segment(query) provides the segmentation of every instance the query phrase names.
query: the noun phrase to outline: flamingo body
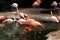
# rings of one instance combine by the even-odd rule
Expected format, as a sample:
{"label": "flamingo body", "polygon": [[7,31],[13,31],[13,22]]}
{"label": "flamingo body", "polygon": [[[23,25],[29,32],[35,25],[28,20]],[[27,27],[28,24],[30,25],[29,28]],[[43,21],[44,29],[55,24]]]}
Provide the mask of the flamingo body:
{"label": "flamingo body", "polygon": [[19,19],[17,22],[20,24],[25,24],[25,21],[27,20],[23,19]]}
{"label": "flamingo body", "polygon": [[32,28],[28,27],[25,27],[23,31],[23,34],[25,34],[32,31]]}
{"label": "flamingo body", "polygon": [[44,0],[36,0],[33,4],[32,6],[36,6],[39,7],[39,6],[42,2]]}
{"label": "flamingo body", "polygon": [[58,5],[56,1],[55,1],[50,5],[56,7]]}
{"label": "flamingo body", "polygon": [[26,20],[26,24],[35,28],[38,27],[42,27],[43,28],[44,27],[42,23],[39,22],[34,20],[35,19],[32,19],[28,20],[30,19]]}
{"label": "flamingo body", "polygon": [[19,16],[24,19],[25,18],[29,17],[26,15],[28,14],[22,13],[20,13]]}
{"label": "flamingo body", "polygon": [[35,1],[32,6],[39,6],[41,4],[39,3],[36,1]]}
{"label": "flamingo body", "polygon": [[51,19],[50,17],[51,21],[58,22],[60,21],[56,18],[58,17],[52,16],[51,15]]}
{"label": "flamingo body", "polygon": [[7,19],[2,22],[4,23],[8,23],[9,24],[14,22],[15,21],[11,19]]}

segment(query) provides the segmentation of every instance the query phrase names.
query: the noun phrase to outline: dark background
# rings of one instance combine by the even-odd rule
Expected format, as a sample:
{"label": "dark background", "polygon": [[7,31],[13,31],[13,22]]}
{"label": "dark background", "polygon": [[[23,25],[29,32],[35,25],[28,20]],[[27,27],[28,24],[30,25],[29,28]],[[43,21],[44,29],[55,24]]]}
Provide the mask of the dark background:
{"label": "dark background", "polygon": [[[34,1],[37,1],[35,0],[0,0],[0,11],[3,10],[7,10],[8,8],[8,10],[12,7],[10,5],[15,2],[16,3],[20,4],[19,5],[19,8],[32,8],[32,5]],[[55,1],[60,2],[60,0],[45,0],[41,3],[40,8],[51,8],[51,6],[50,6],[53,1]]]}

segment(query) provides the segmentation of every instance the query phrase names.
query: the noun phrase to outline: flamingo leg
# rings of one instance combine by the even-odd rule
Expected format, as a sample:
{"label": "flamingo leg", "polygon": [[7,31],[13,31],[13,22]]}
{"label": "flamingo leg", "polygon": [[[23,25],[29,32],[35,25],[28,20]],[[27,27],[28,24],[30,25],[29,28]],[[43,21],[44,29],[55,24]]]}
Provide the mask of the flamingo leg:
{"label": "flamingo leg", "polygon": [[19,13],[19,11],[17,6],[16,9],[18,15]]}

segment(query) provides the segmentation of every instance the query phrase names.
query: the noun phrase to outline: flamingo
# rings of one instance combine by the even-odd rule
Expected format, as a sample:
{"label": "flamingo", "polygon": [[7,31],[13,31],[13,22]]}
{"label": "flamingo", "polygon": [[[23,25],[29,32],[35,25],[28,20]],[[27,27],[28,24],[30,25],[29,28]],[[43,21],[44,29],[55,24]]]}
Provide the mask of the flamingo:
{"label": "flamingo", "polygon": [[37,8],[39,14],[39,6],[42,2],[42,0],[37,0],[32,4],[33,8],[37,7],[38,9]]}
{"label": "flamingo", "polygon": [[[0,21],[4,21],[7,17],[6,15],[0,15]],[[5,24],[4,23],[0,23],[0,27],[3,28],[5,27]]]}
{"label": "flamingo", "polygon": [[36,0],[33,4],[32,6],[36,6],[39,7],[39,6],[42,1],[43,0]]}
{"label": "flamingo", "polygon": [[25,23],[26,20],[24,19],[20,19],[16,22],[20,25],[26,24]]}
{"label": "flamingo", "polygon": [[[27,19],[25,22],[25,23],[27,27],[24,28],[23,33],[24,34],[25,34],[32,31],[33,30],[38,27],[44,28],[44,24],[41,23],[33,19]],[[35,34],[36,36],[36,31]]]}
{"label": "flamingo", "polygon": [[[17,12],[17,13],[20,17],[24,19],[25,18],[27,18],[27,14],[23,13],[19,13],[18,6],[18,4],[17,3],[13,3],[11,6],[15,8],[16,8]],[[14,11],[14,13],[15,13],[15,12]]]}
{"label": "flamingo", "polygon": [[28,32],[30,32],[34,29],[38,27],[44,28],[45,27],[44,24],[41,23],[33,19],[26,19],[28,20],[23,19],[19,19],[17,22],[18,27],[20,25],[25,25],[25,27],[23,31],[24,34]]}
{"label": "flamingo", "polygon": [[59,21],[55,15],[54,17],[51,10],[51,14],[50,19],[52,22],[56,22],[59,23]]}
{"label": "flamingo", "polygon": [[39,3],[40,3],[44,0],[35,0]]}
{"label": "flamingo", "polygon": [[38,8],[40,4],[36,1],[35,1],[32,6],[37,6]]}
{"label": "flamingo", "polygon": [[[12,13],[15,14],[17,14],[15,13],[19,14],[18,8],[18,4],[17,3],[13,3],[11,6],[15,8],[16,8],[16,12],[13,11]],[[14,15],[12,15],[14,19],[14,21],[18,21],[16,20]]]}
{"label": "flamingo", "polygon": [[5,15],[0,15],[0,19],[1,21],[6,19],[8,17]]}
{"label": "flamingo", "polygon": [[22,13],[19,13],[19,16],[24,19],[27,19],[28,17],[28,15],[24,13],[20,12]]}
{"label": "flamingo", "polygon": [[11,24],[15,21],[12,19],[7,19],[2,22],[4,23]]}
{"label": "flamingo", "polygon": [[28,27],[25,27],[22,33],[23,34],[27,34],[27,33],[32,31],[32,28]]}
{"label": "flamingo", "polygon": [[30,26],[34,28],[40,27],[44,28],[44,24],[41,23],[33,19],[29,19],[25,20],[26,19],[21,19],[16,22],[20,25],[21,23],[21,25],[26,24],[24,25]]}
{"label": "flamingo", "polygon": [[15,8],[16,8],[17,12],[18,15],[19,13],[18,8],[18,4],[17,3],[13,3],[11,6]]}
{"label": "flamingo", "polygon": [[26,24],[33,27],[34,28],[40,27],[44,28],[44,24],[41,23],[33,19],[27,19],[26,22]]}
{"label": "flamingo", "polygon": [[[21,22],[23,22],[26,17],[27,19],[27,14],[23,13],[19,13],[18,8],[18,4],[17,3],[13,3],[11,6],[16,8],[17,10],[17,12],[21,18],[24,18],[19,20],[18,19],[17,23],[22,24],[24,24]],[[14,19],[16,18],[14,17],[13,15]],[[14,13],[15,13],[15,12],[14,11]]]}
{"label": "flamingo", "polygon": [[13,3],[11,6],[15,8],[16,8],[17,14],[19,14],[18,8],[18,4],[17,3]]}
{"label": "flamingo", "polygon": [[56,7],[58,6],[58,3],[56,1],[52,1],[54,2],[51,4],[51,6]]}

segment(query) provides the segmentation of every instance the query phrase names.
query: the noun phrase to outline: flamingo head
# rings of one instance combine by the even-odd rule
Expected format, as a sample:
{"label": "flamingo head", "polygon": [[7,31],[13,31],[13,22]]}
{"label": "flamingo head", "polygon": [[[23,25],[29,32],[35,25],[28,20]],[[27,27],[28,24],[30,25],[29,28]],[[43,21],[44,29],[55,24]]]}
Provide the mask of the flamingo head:
{"label": "flamingo head", "polygon": [[14,3],[10,6],[14,7],[18,7],[18,4],[16,3]]}

